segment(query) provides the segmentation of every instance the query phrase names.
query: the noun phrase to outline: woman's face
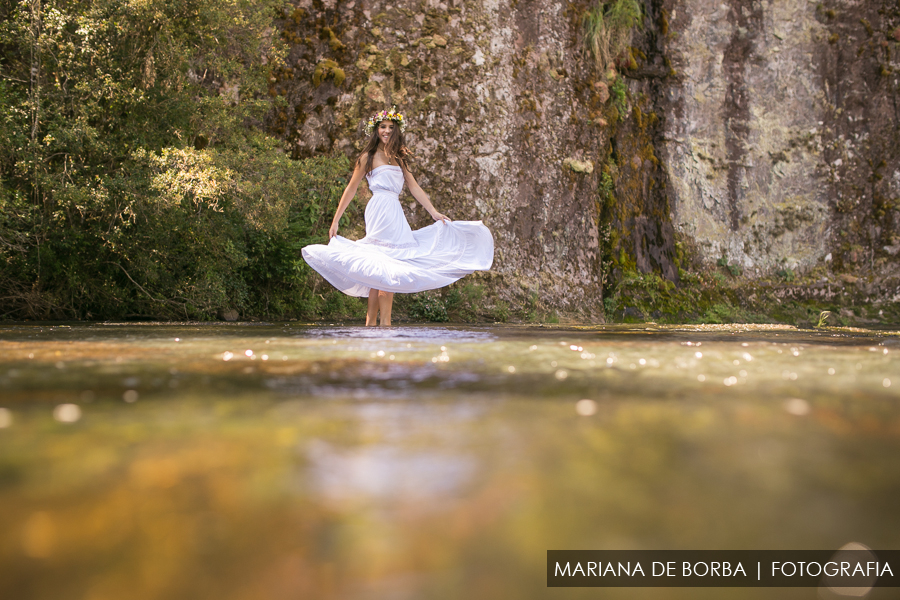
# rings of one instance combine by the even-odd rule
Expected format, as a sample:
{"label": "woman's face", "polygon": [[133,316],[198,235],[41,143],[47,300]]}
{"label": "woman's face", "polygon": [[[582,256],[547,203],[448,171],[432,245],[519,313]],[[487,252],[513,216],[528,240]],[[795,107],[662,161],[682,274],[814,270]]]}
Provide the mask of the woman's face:
{"label": "woman's face", "polygon": [[386,144],[392,135],[395,125],[393,121],[389,120],[386,120],[379,123],[377,130],[378,136],[382,143]]}

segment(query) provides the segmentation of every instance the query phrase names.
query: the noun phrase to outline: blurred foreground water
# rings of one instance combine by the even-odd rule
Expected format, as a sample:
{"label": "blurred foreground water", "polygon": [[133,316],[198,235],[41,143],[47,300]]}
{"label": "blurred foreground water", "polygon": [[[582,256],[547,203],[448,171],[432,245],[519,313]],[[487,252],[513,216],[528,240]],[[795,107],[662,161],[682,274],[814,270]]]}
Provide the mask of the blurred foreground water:
{"label": "blurred foreground water", "polygon": [[[835,549],[851,541],[886,550],[900,547],[900,333],[837,329],[802,331],[782,326],[597,326],[401,327],[385,330],[289,324],[0,325],[0,599],[324,599],[817,598],[813,589],[547,589],[547,549]],[[897,589],[876,589],[869,598],[897,598]]]}

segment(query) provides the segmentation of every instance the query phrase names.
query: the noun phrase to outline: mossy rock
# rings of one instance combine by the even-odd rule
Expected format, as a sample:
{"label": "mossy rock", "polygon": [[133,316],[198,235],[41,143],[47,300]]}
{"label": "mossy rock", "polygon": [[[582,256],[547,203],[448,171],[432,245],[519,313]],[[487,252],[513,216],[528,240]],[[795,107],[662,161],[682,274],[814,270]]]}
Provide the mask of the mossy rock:
{"label": "mossy rock", "polygon": [[589,174],[593,173],[594,167],[593,163],[590,161],[582,161],[572,158],[567,158],[563,161],[563,165],[578,173],[584,173]]}
{"label": "mossy rock", "polygon": [[315,87],[319,87],[324,80],[330,77],[333,79],[335,86],[340,87],[346,77],[344,70],[333,60],[326,59],[321,61],[316,65],[313,76],[313,83]]}

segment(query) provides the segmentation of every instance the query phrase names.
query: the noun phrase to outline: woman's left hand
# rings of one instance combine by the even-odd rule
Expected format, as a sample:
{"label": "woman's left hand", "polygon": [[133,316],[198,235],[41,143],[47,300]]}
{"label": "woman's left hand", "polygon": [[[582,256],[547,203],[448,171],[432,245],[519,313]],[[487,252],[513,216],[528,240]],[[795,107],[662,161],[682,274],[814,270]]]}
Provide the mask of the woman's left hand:
{"label": "woman's left hand", "polygon": [[442,222],[447,223],[451,222],[451,219],[445,215],[436,211],[431,216],[433,217],[435,221],[440,221]]}

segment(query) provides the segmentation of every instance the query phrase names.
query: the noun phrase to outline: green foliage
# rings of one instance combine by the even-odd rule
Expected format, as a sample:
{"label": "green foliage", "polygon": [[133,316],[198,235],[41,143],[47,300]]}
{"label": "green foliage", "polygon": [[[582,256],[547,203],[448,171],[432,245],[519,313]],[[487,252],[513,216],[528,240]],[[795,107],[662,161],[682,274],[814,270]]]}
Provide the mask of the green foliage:
{"label": "green foliage", "polygon": [[597,0],[597,3],[582,16],[584,44],[593,57],[598,73],[604,73],[617,57],[630,46],[634,28],[641,25],[642,15],[641,4],[636,0]]}
{"label": "green foliage", "polygon": [[779,277],[784,281],[789,283],[794,281],[795,275],[792,269],[788,268],[785,268],[779,271],[775,274]]}
{"label": "green foliage", "polygon": [[699,320],[705,323],[719,324],[735,322],[741,320],[735,313],[734,307],[729,304],[723,303],[716,303],[706,310]]}
{"label": "green foliage", "polygon": [[740,265],[730,264],[726,257],[720,257],[716,262],[717,266],[725,268],[732,276],[737,277],[741,275],[743,271]]}
{"label": "green foliage", "polygon": [[682,270],[679,285],[664,279],[653,273],[644,274],[629,271],[625,273],[618,285],[604,300],[604,308],[608,320],[642,321],[649,318],[659,322],[700,322],[705,323],[764,322],[772,320],[744,307],[745,294],[726,285],[728,280],[720,273],[698,273]]}
{"label": "green foliage", "polygon": [[[285,50],[271,34],[272,21],[284,6],[283,0],[183,0],[13,2],[0,0],[0,72],[0,284],[4,289],[0,315],[15,318],[213,318],[222,310],[272,317],[362,314],[362,304],[333,290],[309,269],[299,254],[301,246],[326,240],[328,226],[351,165],[345,158],[322,157],[301,162],[290,161],[276,142],[258,129],[272,103],[266,96],[268,69],[279,64]],[[347,217],[359,216],[358,205]]]}
{"label": "green foliage", "polygon": [[437,322],[459,321],[466,322],[473,322],[481,320],[484,316],[489,316],[495,320],[504,321],[508,319],[508,305],[501,302],[486,313],[484,305],[484,288],[476,283],[466,282],[458,282],[439,291],[424,292],[412,295],[408,300],[401,297],[400,304],[406,308],[407,315],[410,319]]}
{"label": "green foliage", "polygon": [[816,326],[816,327],[820,328],[828,325],[829,317],[833,316],[832,312],[828,310],[824,310],[820,312]]}
{"label": "green foliage", "polygon": [[[55,196],[59,210],[49,216],[49,230],[39,245],[33,238],[15,253],[4,250],[0,278],[21,293],[8,296],[4,308],[9,315],[33,318],[92,318],[103,317],[214,318],[218,311],[231,308],[245,314],[275,316],[316,316],[328,306],[345,314],[359,311],[329,299],[336,292],[327,286],[317,294],[319,279],[299,256],[303,245],[326,241],[327,228],[341,192],[350,162],[345,158],[319,158],[295,162],[276,152],[170,148],[159,154],[137,150],[118,175],[99,178],[95,186],[70,186]],[[20,216],[14,227],[7,218],[0,226],[4,232],[28,233],[40,227],[40,214],[29,203],[14,199],[6,202],[4,214]],[[26,283],[36,281],[40,287],[27,294]]]}
{"label": "green foliage", "polygon": [[497,322],[504,323],[508,321],[510,315],[509,308],[509,304],[504,301],[498,301],[495,305],[493,309],[492,314],[493,319]]}
{"label": "green foliage", "polygon": [[[604,299],[605,314],[608,321],[641,322],[649,319],[664,323],[786,323],[802,327],[817,327],[852,324],[858,317],[869,322],[896,323],[898,312],[894,304],[886,304],[868,308],[853,304],[852,296],[845,296],[837,301],[823,302],[814,298],[789,300],[779,293],[781,289],[780,281],[730,279],[718,272],[698,272],[682,269],[678,284],[666,281],[654,274],[644,274],[627,271],[616,286]],[[818,278],[797,282],[798,286],[807,285]]]}
{"label": "green foliage", "polygon": [[613,101],[613,105],[616,109],[616,113],[621,120],[626,115],[627,109],[627,88],[623,80],[619,78],[609,87],[610,94]]}
{"label": "green foliage", "polygon": [[598,188],[598,194],[600,201],[600,208],[603,213],[608,216],[614,208],[615,200],[614,190],[615,186],[613,175],[617,170],[616,165],[609,161],[601,173]]}
{"label": "green foliage", "polygon": [[607,296],[603,301],[604,311],[608,318],[612,318],[616,311],[618,307],[618,297],[614,296]]}
{"label": "green foliage", "polygon": [[539,305],[539,295],[537,290],[532,290],[528,295],[524,304],[524,317],[526,321],[534,322],[539,320],[538,303]]}
{"label": "green foliage", "polygon": [[483,309],[484,294],[484,290],[482,286],[474,283],[466,282],[459,283],[444,289],[445,301],[449,313],[456,316],[459,320],[470,322],[478,320]]}
{"label": "green foliage", "polygon": [[414,295],[408,307],[408,314],[411,319],[428,321],[433,322],[446,322],[450,320],[448,311],[446,305],[442,299],[432,292],[425,292]]}

